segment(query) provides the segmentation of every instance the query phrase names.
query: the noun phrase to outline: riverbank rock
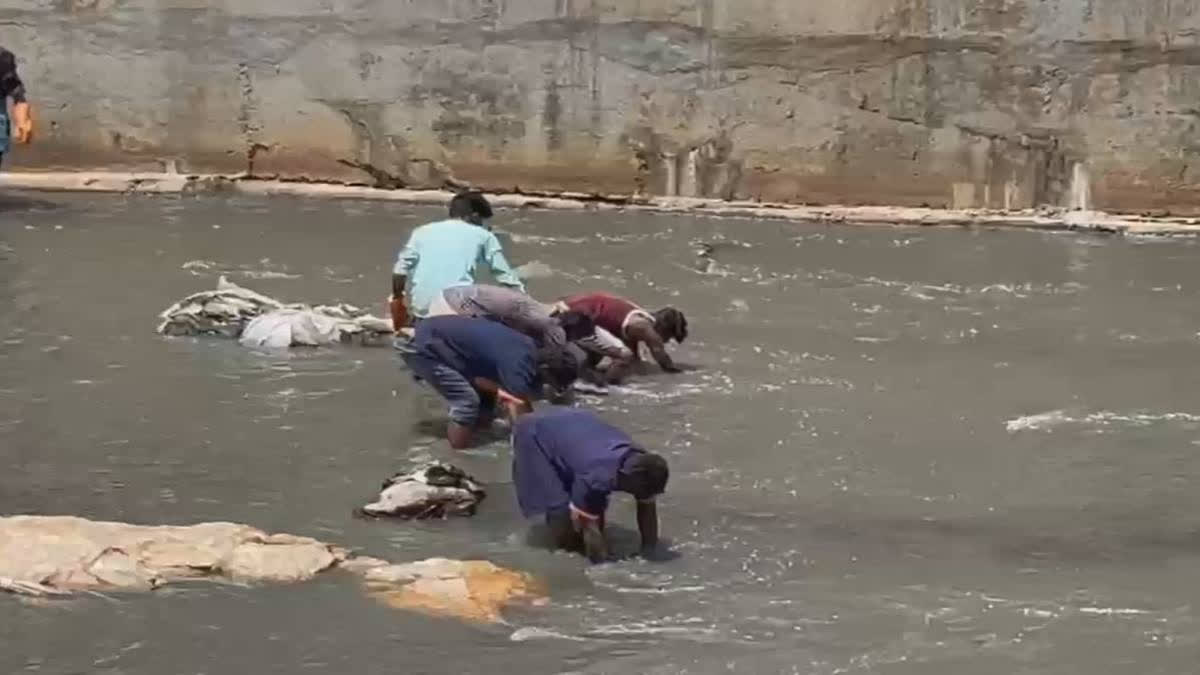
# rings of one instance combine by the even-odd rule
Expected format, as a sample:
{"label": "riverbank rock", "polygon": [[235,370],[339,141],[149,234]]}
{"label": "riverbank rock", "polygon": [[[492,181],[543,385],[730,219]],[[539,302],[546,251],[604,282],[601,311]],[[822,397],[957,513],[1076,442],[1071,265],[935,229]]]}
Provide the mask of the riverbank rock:
{"label": "riverbank rock", "polygon": [[15,516],[0,518],[0,577],[17,584],[51,593],[57,591],[108,590],[150,590],[173,582],[206,578],[223,579],[236,582],[293,582],[307,579],[347,558],[342,550],[312,539],[283,534],[269,534],[248,526],[229,523],[206,523],[189,526],[147,526],[95,521],[73,517]]}
{"label": "riverbank rock", "polygon": [[468,561],[433,558],[422,561],[404,564],[388,564],[384,563],[363,565],[359,568],[371,596],[392,607],[435,615],[456,617],[466,621],[490,623],[500,622],[502,608],[517,602],[545,603],[545,590],[529,575],[497,566],[487,561]]}
{"label": "riverbank rock", "polygon": [[378,500],[362,507],[361,513],[368,516],[387,516],[416,519],[474,515],[479,502],[487,495],[475,479],[457,467],[439,462],[433,462],[406,473],[398,473],[383,483]]}
{"label": "riverbank rock", "polygon": [[292,346],[314,346],[350,341],[357,337],[364,344],[381,344],[380,337],[392,335],[391,321],[375,316],[356,306],[347,304],[309,306],[301,303],[285,303],[232,283],[222,275],[215,290],[191,294],[160,313],[157,332],[164,335],[179,336],[213,335],[241,339],[242,344],[253,347],[285,348]]}
{"label": "riverbank rock", "polygon": [[171,583],[203,580],[245,583],[256,582],[291,583],[307,580],[328,569],[341,569],[361,577],[370,596],[396,608],[477,622],[500,622],[502,609],[513,602],[543,602],[545,595],[531,576],[482,561],[433,559],[399,565],[368,557],[353,557],[340,548],[310,538],[284,534],[269,534],[250,526],[221,522],[182,526],[146,526],[62,516],[0,516],[0,590],[36,597],[51,597],[91,591],[150,591]]}

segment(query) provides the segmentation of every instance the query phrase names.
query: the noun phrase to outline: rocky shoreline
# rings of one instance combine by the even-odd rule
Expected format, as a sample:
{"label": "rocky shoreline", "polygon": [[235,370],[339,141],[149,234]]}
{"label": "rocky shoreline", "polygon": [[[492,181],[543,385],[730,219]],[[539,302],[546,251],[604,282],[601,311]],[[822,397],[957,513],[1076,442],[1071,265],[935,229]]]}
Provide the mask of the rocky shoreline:
{"label": "rocky shoreline", "polygon": [[[715,217],[772,219],[808,223],[878,226],[971,227],[1027,229],[1142,235],[1200,235],[1200,218],[1178,218],[1112,214],[1103,212],[1045,208],[1017,211],[940,209],[880,206],[815,206],[677,197],[592,195],[577,193],[545,194],[488,194],[494,206],[556,210],[619,210],[690,214]],[[0,174],[0,188],[48,191],[190,194],[219,193],[316,198],[386,200],[416,204],[444,204],[450,193],[443,190],[388,189],[340,183],[296,182],[257,178],[245,175],[193,175],[174,173],[68,172],[20,172]]]}

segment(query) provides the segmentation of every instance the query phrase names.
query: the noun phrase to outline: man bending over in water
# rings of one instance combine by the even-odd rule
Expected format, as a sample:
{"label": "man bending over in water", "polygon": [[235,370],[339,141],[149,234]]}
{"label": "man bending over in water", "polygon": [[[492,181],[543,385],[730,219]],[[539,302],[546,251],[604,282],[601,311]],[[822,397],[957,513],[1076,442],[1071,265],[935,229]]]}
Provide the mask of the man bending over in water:
{"label": "man bending over in water", "polygon": [[640,358],[640,342],[646,344],[656,362],[665,372],[677,373],[681,370],[674,364],[664,345],[672,339],[681,344],[688,336],[688,323],[682,312],[672,307],[666,307],[652,314],[629,300],[609,293],[596,292],[568,297],[558,304],[560,310],[572,310],[590,317],[597,326],[594,335],[576,342],[588,354],[589,366],[594,368],[606,355],[611,361],[604,374],[608,383],[617,383]]}
{"label": "man bending over in water", "polygon": [[510,421],[532,410],[532,402],[541,392],[544,382],[559,390],[565,389],[575,380],[578,366],[565,350],[537,350],[532,339],[496,322],[468,317],[442,316],[429,318],[418,323],[412,342],[399,347],[405,362],[416,377],[429,383],[449,404],[448,440],[452,448],[461,449],[470,446],[475,428],[486,428],[493,420],[496,406],[501,405]]}
{"label": "man bending over in water", "polygon": [[668,465],[663,457],[643,450],[625,433],[586,410],[554,406],[520,417],[513,428],[513,476],[519,507],[526,517],[544,514],[557,546],[568,550],[581,551],[595,564],[608,558],[608,547],[605,535],[605,514],[611,492],[627,492],[637,500],[637,519],[643,557],[651,554],[658,544],[658,522],[655,498],[664,491],[669,477]]}
{"label": "man bending over in water", "polygon": [[[499,284],[524,292],[523,283],[506,259],[499,241],[487,225],[494,212],[486,198],[478,192],[469,191],[456,194],[449,204],[449,219],[424,225],[415,229],[397,257],[393,270],[390,302],[393,324],[397,330],[408,323],[409,315],[421,320],[427,315],[431,304],[447,287],[474,283],[475,270],[481,261],[488,266]],[[411,280],[411,306],[404,302],[405,289]]]}
{"label": "man bending over in water", "polygon": [[445,289],[431,303],[428,316],[455,315],[490,319],[501,323],[532,338],[539,347],[552,347],[563,348],[568,343],[590,336],[594,331],[594,322],[588,317],[578,312],[568,311],[552,314],[550,307],[515,289],[481,284],[451,286]]}

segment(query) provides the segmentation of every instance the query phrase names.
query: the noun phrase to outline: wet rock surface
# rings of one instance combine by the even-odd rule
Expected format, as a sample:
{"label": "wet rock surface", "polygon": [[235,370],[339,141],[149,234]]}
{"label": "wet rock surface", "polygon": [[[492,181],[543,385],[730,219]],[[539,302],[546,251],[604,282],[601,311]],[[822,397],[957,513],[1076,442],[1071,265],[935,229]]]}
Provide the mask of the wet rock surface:
{"label": "wet rock surface", "polygon": [[835,4],[761,0],[739,3],[687,0],[592,2],[445,2],[365,0],[337,4],[199,0],[178,4],[129,0],[118,2],[24,2],[0,7],[7,47],[17,54],[45,133],[32,145],[14,151],[14,166],[178,171],[179,181],[197,172],[354,181],[386,187],[435,188],[472,183],[496,190],[577,191],[600,195],[635,193],[807,203],[1006,208],[1070,204],[1075,165],[1089,167],[1096,206],[1108,210],[1194,212],[1200,205],[1193,137],[1196,7],[1187,1],[1144,3],[1083,0],[861,0]]}
{"label": "wet rock surface", "polygon": [[170,583],[206,578],[238,582],[292,582],[306,580],[346,559],[346,552],[313,539],[283,534],[269,534],[249,526],[230,523],[206,523],[189,526],[148,526],[111,522],[101,522],[67,516],[14,516],[0,518],[0,577],[48,591],[119,590],[151,590]]}
{"label": "wet rock surface", "polygon": [[438,558],[398,565],[374,558],[353,558],[344,549],[312,539],[288,534],[270,534],[246,525],[216,522],[185,526],[151,526],[95,521],[69,516],[16,516],[0,518],[0,590],[36,597],[69,595],[77,592],[150,591],[170,584],[193,581],[213,581],[231,583],[294,583],[308,580],[322,572],[336,568],[362,576],[370,594],[392,607],[473,621],[500,622],[502,609],[511,603],[541,597],[539,587],[529,575],[500,567],[486,561],[467,561]]}

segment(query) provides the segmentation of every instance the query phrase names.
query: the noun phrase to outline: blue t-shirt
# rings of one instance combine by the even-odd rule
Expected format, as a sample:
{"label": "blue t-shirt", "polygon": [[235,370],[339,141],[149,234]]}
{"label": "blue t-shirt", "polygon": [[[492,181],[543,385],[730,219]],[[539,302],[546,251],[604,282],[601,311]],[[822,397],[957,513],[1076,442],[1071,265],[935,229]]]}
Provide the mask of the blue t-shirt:
{"label": "blue t-shirt", "polygon": [[536,359],[536,348],[532,339],[502,324],[485,319],[457,316],[439,316],[422,320],[417,325],[411,346],[417,358],[424,358],[447,366],[470,380],[477,377],[492,380],[513,395],[532,398],[541,388]]}
{"label": "blue t-shirt", "polygon": [[590,411],[556,406],[550,406],[520,417],[513,427],[513,474],[519,506],[526,517],[565,509],[570,505],[594,516],[602,515],[607,507],[610,493],[616,489],[617,478],[622,464],[631,452],[643,452],[623,430],[609,424]]}

